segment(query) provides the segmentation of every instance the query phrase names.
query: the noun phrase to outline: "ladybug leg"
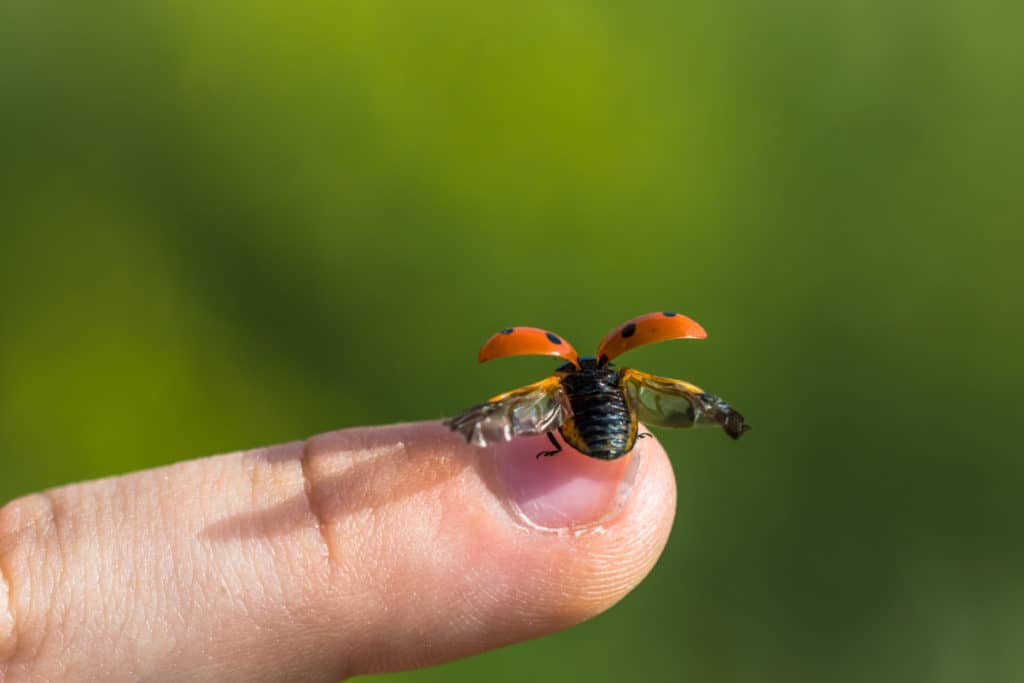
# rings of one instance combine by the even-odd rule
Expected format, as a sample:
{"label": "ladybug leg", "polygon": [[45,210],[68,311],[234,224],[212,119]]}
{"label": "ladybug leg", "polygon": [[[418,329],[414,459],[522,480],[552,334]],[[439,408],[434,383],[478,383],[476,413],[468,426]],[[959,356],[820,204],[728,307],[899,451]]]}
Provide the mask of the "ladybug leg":
{"label": "ladybug leg", "polygon": [[645,433],[638,433],[637,435],[637,439],[645,438],[649,437],[653,437],[653,434],[644,432]]}
{"label": "ladybug leg", "polygon": [[554,450],[546,451],[542,451],[537,454],[535,458],[548,457],[553,456],[562,451],[562,447],[561,446],[554,437],[553,432],[548,431],[546,435],[551,443],[554,447]]}

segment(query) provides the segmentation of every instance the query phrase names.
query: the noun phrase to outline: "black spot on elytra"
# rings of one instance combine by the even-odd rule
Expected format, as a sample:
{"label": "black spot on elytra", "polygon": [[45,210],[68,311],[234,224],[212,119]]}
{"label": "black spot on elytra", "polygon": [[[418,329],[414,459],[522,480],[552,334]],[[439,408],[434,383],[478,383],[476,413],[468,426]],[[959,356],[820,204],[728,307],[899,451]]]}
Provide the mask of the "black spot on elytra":
{"label": "black spot on elytra", "polygon": [[505,328],[500,331],[500,334],[506,335],[511,334],[514,330],[514,328]]}
{"label": "black spot on elytra", "polygon": [[624,338],[629,338],[635,333],[636,329],[636,323],[630,322],[624,326],[621,332],[621,336]]}
{"label": "black spot on elytra", "polygon": [[559,345],[563,343],[561,339],[556,335],[550,332],[546,332],[546,336],[549,341],[554,344]]}
{"label": "black spot on elytra", "polygon": [[673,317],[677,315],[677,313],[673,312],[672,312],[667,311],[663,312],[663,315],[667,317]]}

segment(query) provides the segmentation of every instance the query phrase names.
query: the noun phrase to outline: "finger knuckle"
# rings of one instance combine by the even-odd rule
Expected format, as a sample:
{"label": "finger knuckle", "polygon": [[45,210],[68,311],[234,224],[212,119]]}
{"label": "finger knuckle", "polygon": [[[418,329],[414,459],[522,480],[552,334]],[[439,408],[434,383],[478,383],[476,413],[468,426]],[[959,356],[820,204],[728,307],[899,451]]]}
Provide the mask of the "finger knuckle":
{"label": "finger knuckle", "polygon": [[61,571],[60,541],[56,532],[54,505],[50,496],[44,493],[27,496],[10,502],[0,508],[0,680],[4,680],[7,673],[29,668],[41,651],[54,624],[60,623],[59,606],[48,598]]}

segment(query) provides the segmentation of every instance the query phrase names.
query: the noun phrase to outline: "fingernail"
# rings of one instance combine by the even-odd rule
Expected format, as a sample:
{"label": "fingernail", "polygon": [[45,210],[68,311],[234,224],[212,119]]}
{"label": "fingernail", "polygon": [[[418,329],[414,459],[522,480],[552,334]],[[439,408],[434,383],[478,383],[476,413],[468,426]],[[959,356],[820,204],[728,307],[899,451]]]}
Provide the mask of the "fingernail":
{"label": "fingernail", "polygon": [[554,456],[537,458],[537,453],[552,449],[549,440],[544,436],[537,438],[518,438],[496,445],[493,449],[496,471],[512,507],[527,521],[536,526],[551,529],[564,529],[591,525],[607,521],[619,513],[628,499],[642,455],[642,450],[639,446],[626,456],[613,460],[602,460],[584,455],[560,441],[563,449]]}

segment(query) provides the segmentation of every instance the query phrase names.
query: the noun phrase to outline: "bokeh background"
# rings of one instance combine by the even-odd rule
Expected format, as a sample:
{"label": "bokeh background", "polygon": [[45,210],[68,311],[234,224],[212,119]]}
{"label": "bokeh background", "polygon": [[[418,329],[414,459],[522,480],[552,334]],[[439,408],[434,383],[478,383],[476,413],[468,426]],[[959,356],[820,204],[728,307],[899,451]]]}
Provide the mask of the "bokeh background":
{"label": "bokeh background", "polygon": [[687,378],[724,396],[745,413],[756,430],[736,444],[715,431],[659,434],[673,456],[681,493],[674,535],[650,579],[611,612],[563,634],[431,670],[386,677],[393,681],[652,680],[711,681],[1009,681],[1024,676],[1024,465],[1021,448],[1024,218],[1024,5],[1016,2],[588,2],[112,3],[11,2],[0,3],[0,496],[361,424],[437,418],[549,372],[545,358],[475,366],[477,346],[496,329],[515,324],[546,326],[587,350],[610,327],[636,314],[663,309],[685,311],[710,330],[707,340],[638,349],[627,361],[650,372]]}

